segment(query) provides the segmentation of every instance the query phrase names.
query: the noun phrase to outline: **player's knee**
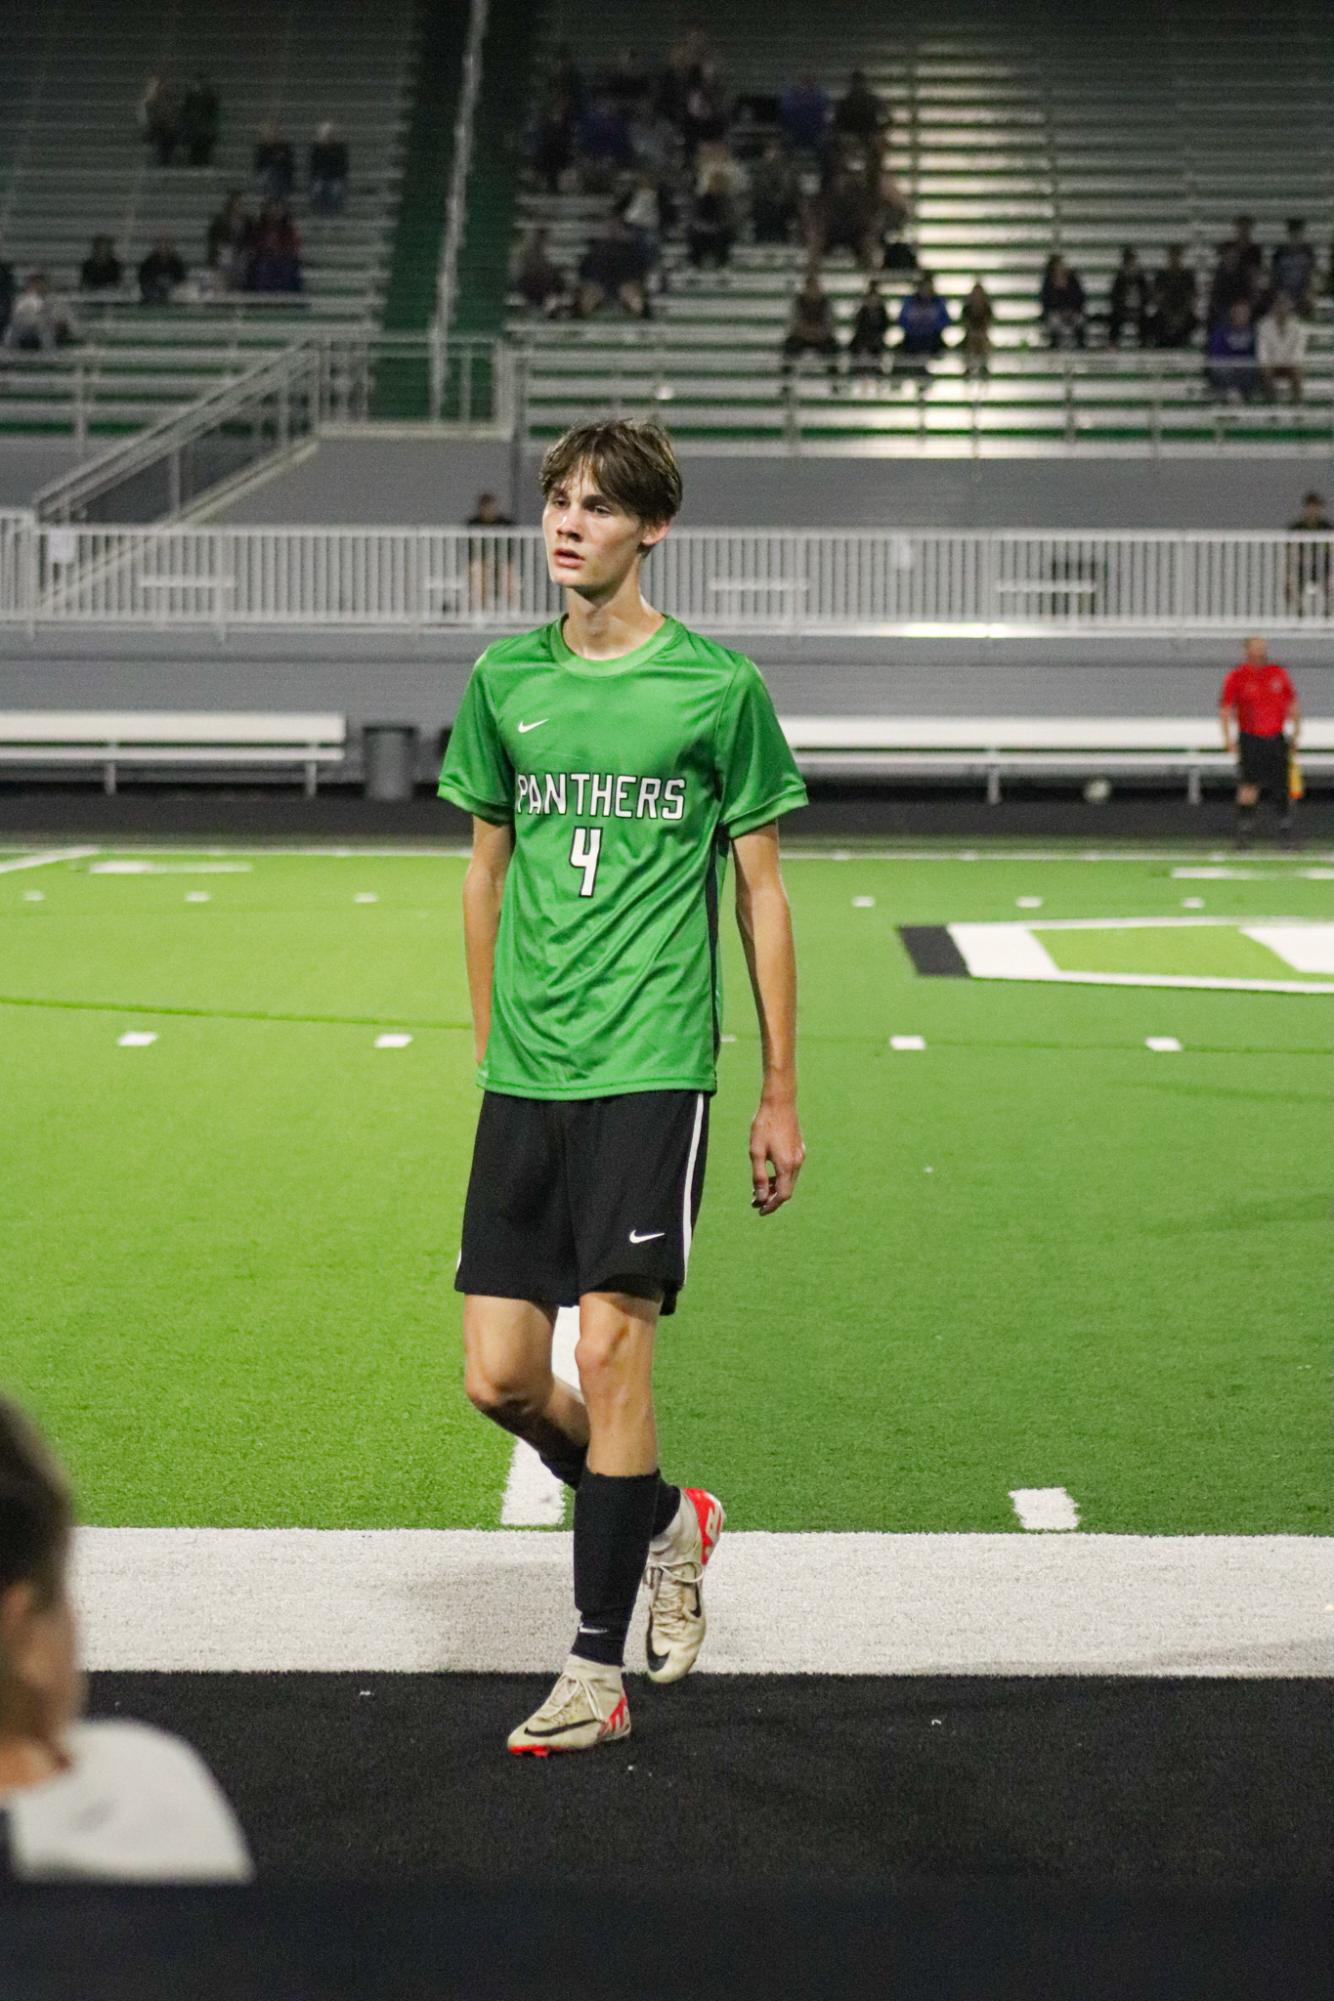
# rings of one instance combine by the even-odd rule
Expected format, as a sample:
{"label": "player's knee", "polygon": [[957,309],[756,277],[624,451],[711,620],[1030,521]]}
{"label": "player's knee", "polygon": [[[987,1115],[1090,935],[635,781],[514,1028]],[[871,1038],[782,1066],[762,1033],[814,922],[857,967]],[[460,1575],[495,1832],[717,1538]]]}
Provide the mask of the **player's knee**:
{"label": "player's knee", "polygon": [[623,1318],[603,1318],[595,1328],[581,1332],[575,1351],[575,1361],[584,1395],[589,1402],[613,1401],[628,1392],[632,1373],[632,1353],[636,1329],[627,1315]]}
{"label": "player's knee", "polygon": [[542,1405],[544,1384],[518,1376],[489,1370],[482,1365],[470,1361],[465,1372],[465,1393],[476,1410],[504,1428],[512,1429]]}

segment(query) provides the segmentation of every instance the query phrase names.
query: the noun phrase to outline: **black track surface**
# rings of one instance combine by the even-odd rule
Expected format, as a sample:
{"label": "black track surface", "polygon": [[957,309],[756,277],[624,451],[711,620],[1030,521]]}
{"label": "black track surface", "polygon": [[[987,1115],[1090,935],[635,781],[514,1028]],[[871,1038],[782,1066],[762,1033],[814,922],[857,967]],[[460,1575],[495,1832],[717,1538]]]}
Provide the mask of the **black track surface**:
{"label": "black track surface", "polygon": [[104,1674],[92,1678],[93,1713],[129,1715],[181,1733],[199,1748],[234,1801],[265,1879],[438,1877],[490,1886],[499,1874],[596,1891],[612,1869],[619,1894],[660,1892],[666,1872],[681,1892],[726,1883],[735,1894],[787,1885],[833,1890],[993,1885],[1063,1885],[1082,1892],[1192,1890],[1217,1892],[1334,1882],[1334,1689],[1332,1681],[701,1676],[667,1690],[629,1679],[634,1734],[624,1745],[543,1761],[508,1757],[503,1738],[546,1692],[550,1680],[492,1675]]}

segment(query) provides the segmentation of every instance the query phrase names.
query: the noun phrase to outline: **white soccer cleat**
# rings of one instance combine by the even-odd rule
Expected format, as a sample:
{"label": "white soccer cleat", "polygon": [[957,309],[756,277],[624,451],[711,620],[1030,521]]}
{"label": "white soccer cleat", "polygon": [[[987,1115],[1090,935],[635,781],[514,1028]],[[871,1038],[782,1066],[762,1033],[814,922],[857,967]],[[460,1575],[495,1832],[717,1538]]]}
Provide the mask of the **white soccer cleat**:
{"label": "white soccer cleat", "polygon": [[672,1683],[684,1677],[694,1665],[706,1635],[706,1622],[702,1601],[702,1576],[720,1538],[726,1519],[722,1503],[706,1490],[685,1488],[676,1518],[664,1535],[651,1544],[645,1578],[650,1594],[646,1647],[648,1678],[657,1683]]}
{"label": "white soccer cleat", "polygon": [[508,1749],[512,1754],[539,1756],[585,1750],[629,1736],[632,1728],[620,1670],[571,1655],[545,1702],[508,1736]]}

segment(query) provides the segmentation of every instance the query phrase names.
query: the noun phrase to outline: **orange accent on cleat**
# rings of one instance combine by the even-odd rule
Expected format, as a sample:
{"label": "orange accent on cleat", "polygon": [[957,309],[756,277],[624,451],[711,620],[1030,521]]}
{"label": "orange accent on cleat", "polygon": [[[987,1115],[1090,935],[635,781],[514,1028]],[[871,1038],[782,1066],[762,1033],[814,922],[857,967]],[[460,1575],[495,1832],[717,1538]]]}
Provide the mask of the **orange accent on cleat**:
{"label": "orange accent on cleat", "polygon": [[707,1564],[719,1538],[725,1519],[721,1503],[706,1490],[687,1488],[682,1491],[693,1507],[698,1521],[701,1537],[701,1568]]}

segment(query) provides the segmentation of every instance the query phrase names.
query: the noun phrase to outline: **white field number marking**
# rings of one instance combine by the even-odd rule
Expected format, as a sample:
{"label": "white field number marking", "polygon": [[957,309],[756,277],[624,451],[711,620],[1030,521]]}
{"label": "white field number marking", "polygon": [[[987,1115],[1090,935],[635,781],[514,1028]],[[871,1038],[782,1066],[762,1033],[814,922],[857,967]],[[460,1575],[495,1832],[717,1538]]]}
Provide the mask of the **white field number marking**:
{"label": "white field number marking", "polygon": [[1079,1527],[1078,1507],[1064,1487],[1011,1490],[1010,1497],[1024,1530],[1048,1532],[1071,1532]]}
{"label": "white field number marking", "polygon": [[591,897],[594,893],[596,875],[602,841],[602,829],[577,826],[573,830],[572,846],[569,859],[572,866],[583,871],[584,879],[579,891],[580,897]]}
{"label": "white field number marking", "polygon": [[118,1039],[118,1046],[130,1048],[137,1048],[151,1046],[158,1040],[157,1033],[144,1031],[129,1031],[121,1035]]}

